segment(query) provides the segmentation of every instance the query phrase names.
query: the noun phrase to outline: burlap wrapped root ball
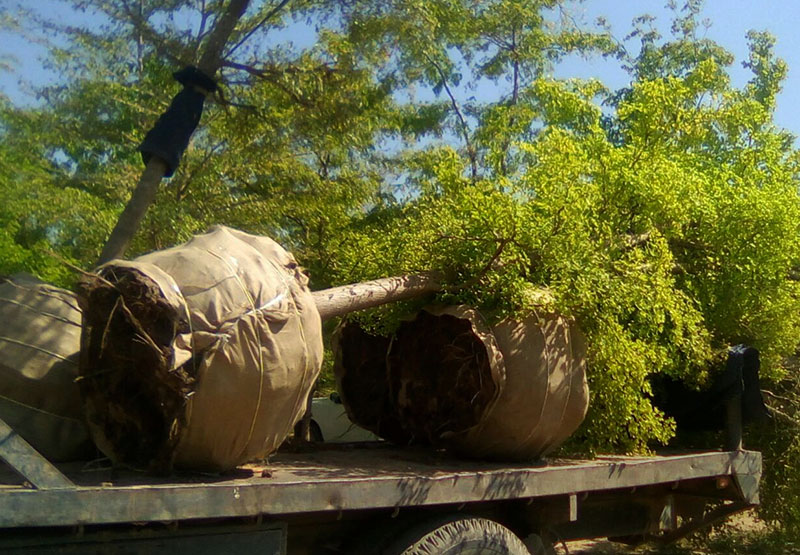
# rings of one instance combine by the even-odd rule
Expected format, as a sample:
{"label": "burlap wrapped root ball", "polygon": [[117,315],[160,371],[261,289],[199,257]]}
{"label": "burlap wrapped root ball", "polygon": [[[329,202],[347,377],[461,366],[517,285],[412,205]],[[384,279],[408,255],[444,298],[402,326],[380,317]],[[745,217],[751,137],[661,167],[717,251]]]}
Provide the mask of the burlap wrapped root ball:
{"label": "burlap wrapped root ball", "polygon": [[84,312],[80,383],[86,404],[88,422],[99,448],[115,461],[157,472],[168,472],[173,466],[193,470],[221,471],[274,452],[304,413],[306,398],[320,370],[323,351],[320,317],[307,286],[307,279],[292,256],[274,241],[223,227],[216,227],[184,244],[130,261],[113,261],[97,269],[98,277],[83,280],[81,296]]}
{"label": "burlap wrapped root ball", "polygon": [[424,309],[412,319],[403,323],[391,338],[370,335],[355,323],[347,323],[340,331],[335,342],[335,369],[337,384],[349,417],[359,425],[398,444],[421,444],[447,448],[465,457],[514,461],[540,458],[561,445],[578,427],[586,415],[589,399],[586,377],[586,350],[584,337],[576,326],[557,314],[533,315],[521,321],[507,319],[490,327],[476,310],[462,306]]}
{"label": "burlap wrapped root ball", "polygon": [[75,380],[78,375],[78,353],[80,346],[81,314],[75,295],[69,291],[46,284],[30,276],[18,275],[0,282],[0,417],[44,456],[55,462],[86,459],[95,453],[83,416],[83,407]]}

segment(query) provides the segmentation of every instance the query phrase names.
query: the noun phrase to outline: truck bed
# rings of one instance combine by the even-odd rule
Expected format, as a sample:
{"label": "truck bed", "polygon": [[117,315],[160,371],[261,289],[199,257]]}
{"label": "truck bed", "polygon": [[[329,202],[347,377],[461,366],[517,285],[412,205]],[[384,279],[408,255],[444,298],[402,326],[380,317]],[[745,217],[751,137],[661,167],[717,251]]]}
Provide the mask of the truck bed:
{"label": "truck bed", "polygon": [[66,526],[142,522],[163,522],[255,516],[280,517],[309,513],[337,513],[364,509],[417,507],[448,504],[464,504],[492,500],[538,498],[550,496],[579,495],[668,484],[672,490],[681,491],[685,486],[702,482],[705,489],[719,489],[721,499],[734,497],[748,505],[757,504],[761,462],[760,453],[741,450],[675,454],[646,457],[599,457],[592,460],[554,459],[532,465],[455,460],[442,453],[377,444],[325,446],[299,453],[279,453],[266,464],[245,466],[223,475],[178,474],[164,479],[110,468],[97,469],[81,464],[58,467],[74,485],[36,489],[9,474],[0,478],[0,528]]}

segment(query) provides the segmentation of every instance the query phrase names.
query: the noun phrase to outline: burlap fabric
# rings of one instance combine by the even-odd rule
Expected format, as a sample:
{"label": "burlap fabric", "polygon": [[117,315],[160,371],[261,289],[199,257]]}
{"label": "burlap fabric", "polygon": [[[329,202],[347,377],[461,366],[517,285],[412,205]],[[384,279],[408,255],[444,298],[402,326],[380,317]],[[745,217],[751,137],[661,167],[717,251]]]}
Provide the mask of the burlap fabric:
{"label": "burlap fabric", "polygon": [[[146,255],[131,262],[113,261],[98,269],[101,276],[123,291],[121,299],[136,319],[114,316],[132,333],[115,335],[112,314],[124,313],[122,305],[102,301],[103,284],[95,282],[83,290],[90,321],[84,335],[87,346],[81,371],[88,377],[106,367],[110,355],[131,350],[131,343],[142,342],[141,349],[153,351],[158,362],[153,369],[145,363],[124,370],[139,375],[136,386],[161,404],[162,417],[146,427],[131,422],[130,412],[140,413],[142,421],[150,417],[138,406],[125,399],[117,381],[107,387],[116,391],[104,393],[100,376],[86,391],[90,426],[99,446],[115,460],[162,471],[172,467],[219,471],[268,454],[280,445],[304,412],[306,398],[319,372],[323,351],[320,319],[303,274],[293,257],[274,241],[220,226],[175,248]],[[127,443],[137,433],[151,433],[159,439],[144,446],[146,457],[141,456],[142,448],[129,449]],[[105,320],[111,323],[105,340],[101,331]],[[126,406],[127,415],[120,415],[120,406]],[[144,301],[134,297],[148,291]],[[135,280],[137,287],[122,286]],[[149,340],[141,342],[142,330]]]}
{"label": "burlap fabric", "polygon": [[401,443],[419,443],[448,448],[467,457],[503,460],[528,460],[544,456],[563,443],[580,425],[588,409],[589,395],[585,372],[586,350],[584,338],[575,325],[556,314],[533,315],[521,321],[507,319],[490,327],[476,310],[462,306],[426,309],[404,324],[391,339],[364,334],[355,324],[348,324],[338,335],[335,343],[337,384],[350,418],[360,425],[390,440]]}
{"label": "burlap fabric", "polygon": [[0,283],[0,417],[35,448],[49,459],[57,462],[84,459],[95,452],[83,417],[83,409],[76,380],[78,373],[78,354],[80,342],[81,316],[74,293],[45,284],[29,276],[15,276]]}

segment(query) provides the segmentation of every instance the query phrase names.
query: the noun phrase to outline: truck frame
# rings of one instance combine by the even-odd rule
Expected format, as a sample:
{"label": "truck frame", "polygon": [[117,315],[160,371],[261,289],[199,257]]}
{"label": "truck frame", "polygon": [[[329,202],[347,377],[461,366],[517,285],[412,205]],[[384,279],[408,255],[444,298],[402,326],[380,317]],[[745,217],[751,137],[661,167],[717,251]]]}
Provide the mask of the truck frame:
{"label": "truck frame", "polygon": [[245,466],[221,475],[190,474],[156,477],[112,467],[81,464],[52,465],[0,419],[0,456],[13,471],[0,476],[0,549],[12,553],[188,553],[332,554],[411,553],[426,541],[470,545],[475,553],[548,554],[559,541],[607,537],[630,543],[647,540],[672,541],[706,525],[757,505],[761,465],[761,454],[739,448],[644,457],[603,456],[592,460],[550,460],[538,463],[515,464],[457,460],[437,451],[394,447],[382,442],[358,444],[312,445],[295,452],[279,453],[263,464]]}

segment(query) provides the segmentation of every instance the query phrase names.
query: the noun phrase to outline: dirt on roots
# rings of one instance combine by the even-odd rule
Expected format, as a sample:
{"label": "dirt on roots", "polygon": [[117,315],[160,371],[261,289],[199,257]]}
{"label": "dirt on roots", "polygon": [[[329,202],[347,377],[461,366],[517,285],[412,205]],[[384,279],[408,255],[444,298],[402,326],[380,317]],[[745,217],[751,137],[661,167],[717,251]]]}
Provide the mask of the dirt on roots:
{"label": "dirt on roots", "polygon": [[194,389],[195,379],[191,363],[172,371],[172,344],[177,334],[187,332],[189,327],[185,317],[167,303],[155,282],[133,269],[109,268],[99,276],[86,277],[81,283],[79,296],[83,311],[83,328],[79,384],[86,406],[87,418],[98,445],[116,462],[158,473],[171,472],[174,451],[185,423],[185,404]]}
{"label": "dirt on roots", "polygon": [[499,387],[493,379],[486,347],[473,330],[469,321],[449,315],[434,315],[423,311],[411,322],[403,323],[392,338],[370,335],[354,323],[346,325],[340,333],[336,371],[342,397],[351,419],[358,424],[396,443],[403,444],[411,443],[444,447],[450,438],[475,426],[484,418]]}

